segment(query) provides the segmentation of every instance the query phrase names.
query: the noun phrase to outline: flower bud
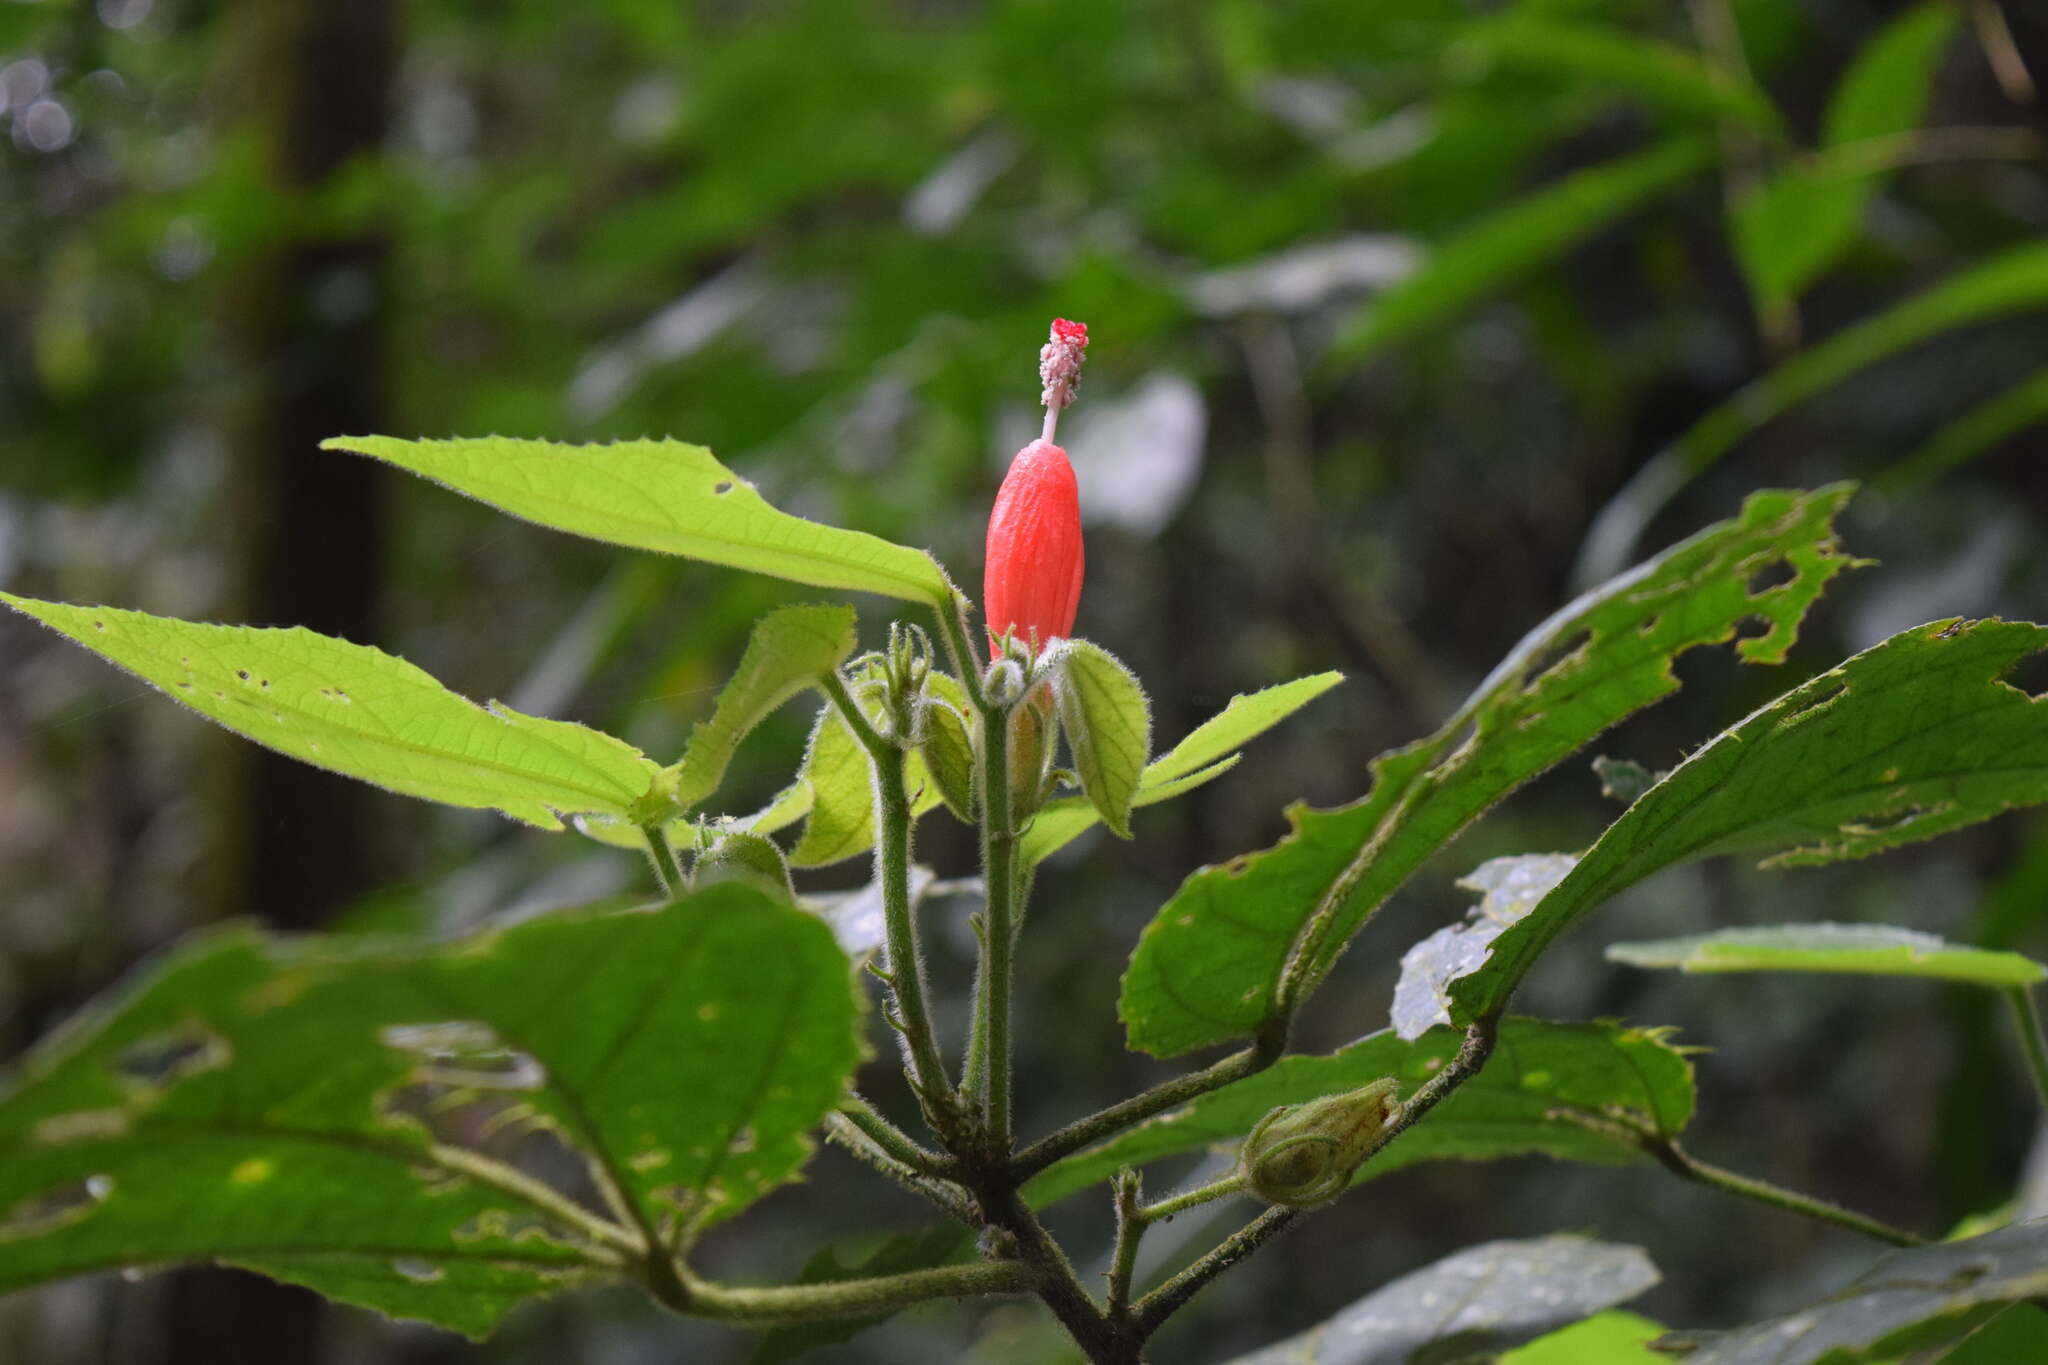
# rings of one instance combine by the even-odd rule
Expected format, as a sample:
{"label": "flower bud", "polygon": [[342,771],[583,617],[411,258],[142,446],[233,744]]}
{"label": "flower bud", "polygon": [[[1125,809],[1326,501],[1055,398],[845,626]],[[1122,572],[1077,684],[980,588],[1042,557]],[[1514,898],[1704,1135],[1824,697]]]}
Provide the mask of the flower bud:
{"label": "flower bud", "polygon": [[1039,649],[1072,633],[1083,577],[1084,559],[1077,486],[1071,464],[1063,448],[1040,439],[1024,447],[1014,459],[998,493],[988,527],[983,601],[988,628],[995,637],[1011,634]]}
{"label": "flower bud", "polygon": [[1268,1203],[1301,1209],[1326,1202],[1344,1191],[1353,1173],[1379,1147],[1380,1135],[1399,1106],[1397,1081],[1383,1078],[1351,1092],[1272,1110],[1252,1131],[1240,1150],[1239,1167],[1247,1189]]}

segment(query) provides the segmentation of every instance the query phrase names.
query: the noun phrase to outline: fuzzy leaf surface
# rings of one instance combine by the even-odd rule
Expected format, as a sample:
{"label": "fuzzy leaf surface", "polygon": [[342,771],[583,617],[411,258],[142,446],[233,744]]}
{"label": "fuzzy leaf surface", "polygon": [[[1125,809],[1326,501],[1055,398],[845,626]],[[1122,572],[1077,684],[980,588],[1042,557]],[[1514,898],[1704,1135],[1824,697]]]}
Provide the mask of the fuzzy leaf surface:
{"label": "fuzzy leaf surface", "polygon": [[615,1274],[605,1241],[563,1204],[603,1218],[612,1188],[635,1230],[728,1217],[795,1175],[812,1149],[807,1133],[836,1101],[860,1053],[859,1019],[846,959],[821,920],[727,885],[659,909],[562,913],[449,944],[345,947],[229,930],[177,950],[26,1059],[0,1105],[0,1292],[91,1271],[212,1260],[248,1267],[359,1305],[481,1336],[520,1300]]}
{"label": "fuzzy leaf surface", "polygon": [[[1838,486],[1814,492],[1763,492],[1751,496],[1738,519],[1720,523],[1564,607],[1529,633],[1436,734],[1375,760],[1371,792],[1350,805],[1324,810],[1290,807],[1293,831],[1275,847],[1192,873],[1146,929],[1124,979],[1120,1010],[1133,1048],[1164,1057],[1255,1033],[1273,1016],[1278,988],[1293,956],[1303,954],[1307,985],[1321,979],[1359,928],[1422,863],[1496,802],[1634,712],[1677,689],[1671,662],[1688,649],[1734,641],[1740,659],[1760,664],[1782,661],[1808,608],[1832,578],[1854,562],[1840,551],[1831,524],[1851,490]],[[1756,576],[1779,565],[1791,571],[1786,581],[1751,591]],[[1736,641],[1737,625],[1755,617],[1769,629]]]}
{"label": "fuzzy leaf surface", "polygon": [[1483,966],[1449,985],[1453,1016],[1462,1021],[1501,1008],[1537,956],[1582,915],[1658,870],[1692,859],[1737,851],[1771,851],[1764,867],[1810,866],[1865,856],[1980,822],[2010,809],[2048,801],[2048,699],[2033,697],[2002,680],[2022,661],[2048,645],[2048,627],[2022,622],[1958,620],[1910,628],[1788,692],[1694,753],[1628,809],[1529,914],[1495,938]]}
{"label": "fuzzy leaf surface", "polygon": [[[1629,1163],[1642,1157],[1637,1144],[1559,1116],[1568,1110],[1593,1116],[1623,1110],[1646,1130],[1677,1137],[1695,1108],[1692,1065],[1663,1031],[1626,1028],[1613,1023],[1563,1023],[1513,1017],[1503,1022],[1494,1053],[1480,1072],[1360,1168],[1359,1179],[1373,1178],[1422,1161],[1492,1159],[1533,1154],[1597,1164]],[[1383,1031],[1326,1056],[1287,1056],[1265,1070],[1049,1166],[1025,1188],[1033,1204],[1046,1205],[1111,1177],[1124,1165],[1141,1166],[1170,1156],[1238,1142],[1273,1108],[1345,1092],[1390,1075],[1400,1081],[1404,1099],[1454,1056],[1462,1039],[1445,1029],[1410,1042]]]}
{"label": "fuzzy leaf surface", "polygon": [[1142,687],[1128,668],[1107,651],[1085,640],[1068,640],[1059,644],[1054,686],[1061,724],[1085,794],[1105,823],[1122,838],[1130,838],[1129,814],[1150,755],[1150,706]]}
{"label": "fuzzy leaf surface", "polygon": [[215,722],[279,753],[404,794],[455,806],[494,809],[539,828],[562,829],[561,813],[624,817],[648,791],[659,768],[630,744],[582,725],[525,715],[495,703],[487,709],[461,697],[415,666],[381,651],[298,628],[278,629],[196,623],[121,609],[46,602],[0,593],[0,600],[83,645]]}
{"label": "fuzzy leaf surface", "polygon": [[709,562],[827,589],[869,592],[942,607],[950,605],[953,589],[931,555],[866,534],[813,522],[777,510],[702,446],[671,440],[626,440],[598,446],[501,437],[420,440],[352,435],[322,441],[322,448],[367,455],[413,472],[520,518],[591,539]]}

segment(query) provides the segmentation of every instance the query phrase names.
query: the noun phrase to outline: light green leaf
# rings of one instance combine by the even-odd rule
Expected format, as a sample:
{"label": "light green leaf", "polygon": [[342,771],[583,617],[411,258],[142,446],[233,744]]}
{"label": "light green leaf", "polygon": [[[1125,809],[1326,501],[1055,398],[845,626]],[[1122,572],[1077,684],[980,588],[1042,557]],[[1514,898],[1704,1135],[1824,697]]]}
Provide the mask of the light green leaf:
{"label": "light green leaf", "polygon": [[1823,142],[1828,151],[1811,163],[1784,168],[1735,204],[1732,224],[1737,256],[1762,309],[1785,307],[1840,258],[1860,233],[1864,207],[1886,173],[1860,143],[1911,131],[1922,121],[1939,61],[1960,19],[1954,7],[1932,0],[1897,17],[1866,44],[1834,90],[1824,119]]}
{"label": "light green leaf", "polygon": [[1570,175],[1523,198],[1435,247],[1417,272],[1377,295],[1341,336],[1334,350],[1336,359],[1353,363],[1389,344],[1446,321],[1481,298],[1503,288],[1659,194],[1686,181],[1713,162],[1712,144],[1704,138],[1684,137]]}
{"label": "light green leaf", "polygon": [[1627,91],[1653,106],[1687,116],[1732,119],[1767,137],[1782,137],[1782,120],[1766,94],[1744,75],[1723,81],[1694,52],[1603,24],[1547,18],[1512,10],[1491,21],[1465,23],[1447,56],[1455,65],[1495,65],[1558,75],[1578,83],[1593,82]]}
{"label": "light green leaf", "polygon": [[1681,1357],[1685,1365],[1807,1365],[1811,1362],[1885,1362],[1952,1342],[1993,1317],[2003,1306],[2048,1294],[2048,1219],[2036,1219],[1976,1237],[1889,1253],[1839,1292],[1788,1315],[1726,1332],[1677,1334],[1690,1349]]}
{"label": "light green leaf", "polygon": [[1773,850],[1764,867],[1815,865],[1864,856],[1980,822],[2015,807],[2048,801],[2048,703],[2001,681],[2020,662],[2048,645],[2048,626],[1991,620],[1932,624],[1905,631],[1780,697],[1694,753],[1615,822],[1532,912],[1494,939],[1484,965],[1450,985],[1454,1016],[1463,1021],[1501,1008],[1537,956],[1580,917],[1650,874],[1679,862],[1734,851]]}
{"label": "light green leaf", "polygon": [[1674,495],[1764,423],[1850,375],[1943,332],[2048,305],[2048,242],[2022,245],[1974,264],[1939,284],[1841,332],[1750,383],[1704,417],[1642,467],[1597,515],[1582,551],[1578,576],[1582,581],[1603,579],[1627,561],[1641,533]]}
{"label": "light green leaf", "polygon": [[[806,1134],[836,1102],[860,1054],[858,1007],[845,958],[820,920],[726,885],[659,910],[561,913],[451,944],[355,947],[226,932],[181,949],[28,1059],[0,1106],[0,1292],[91,1271],[216,1259],[310,1286],[338,1299],[482,1336],[519,1300],[615,1276],[618,1246],[683,1220],[720,1221],[796,1175],[812,1148]],[[625,1211],[609,1236],[576,1195],[542,1183],[579,1167]]]}
{"label": "light green leaf", "polygon": [[2048,421],[2048,370],[2043,370],[1996,396],[1938,430],[1924,445],[1898,462],[1872,482],[1877,491],[1889,495],[1905,494],[2028,429]]}
{"label": "light green leaf", "polygon": [[294,628],[272,629],[194,623],[119,609],[44,602],[0,593],[0,600],[92,650],[223,726],[286,755],[411,796],[467,808],[493,808],[543,829],[563,829],[559,814],[626,815],[649,790],[658,768],[625,742],[578,724],[527,716],[495,703],[487,710],[450,691],[425,672],[379,650]]}
{"label": "light green leaf", "polygon": [[797,779],[810,793],[803,834],[789,856],[793,866],[805,868],[829,865],[855,856],[872,847],[875,839],[874,791],[868,756],[846,723],[830,705],[821,709]]}
{"label": "light green leaf", "polygon": [[1647,1343],[1665,1333],[1662,1324],[1633,1313],[1616,1310],[1604,1312],[1538,1339],[1501,1357],[1497,1365],[1673,1365],[1670,1357],[1649,1350]]}
{"label": "light green leaf", "polygon": [[1411,1365],[1415,1361],[1465,1359],[1494,1352],[1639,1295],[1659,1282],[1660,1276],[1642,1248],[1554,1234],[1540,1239],[1495,1242],[1469,1248],[1385,1285],[1316,1328],[1234,1361],[1231,1365]]}
{"label": "light green leaf", "polygon": [[354,435],[328,439],[321,448],[359,453],[397,465],[526,520],[598,540],[719,564],[823,588],[869,592],[948,608],[954,593],[943,571],[927,552],[889,543],[870,535],[811,522],[774,509],[745,481],[717,461],[705,447],[669,440],[633,440],[601,445],[576,445],[500,437],[424,440]]}
{"label": "light green leaf", "polygon": [[1056,643],[1050,664],[1060,720],[1084,793],[1105,822],[1119,837],[1130,838],[1129,814],[1149,757],[1151,710],[1141,685],[1129,669],[1107,651],[1086,640],[1071,639]]}
{"label": "light green leaf", "polygon": [[[1527,635],[1436,734],[1375,760],[1370,794],[1333,810],[1289,809],[1294,831],[1275,847],[1194,872],[1153,920],[1133,955],[1119,1004],[1132,1048],[1167,1056],[1257,1032],[1272,1015],[1277,987],[1292,956],[1302,952],[1310,985],[1327,972],[1352,936],[1415,869],[1497,801],[1635,711],[1677,690],[1672,660],[1689,649],[1733,641],[1741,659],[1765,664],[1782,660],[1808,607],[1833,577],[1853,562],[1839,551],[1831,526],[1850,489],[1842,485],[1813,493],[1767,492],[1751,496],[1738,519],[1716,525],[1563,608]],[[1787,582],[1751,589],[1758,576],[1781,566],[1791,571]],[[1755,618],[1769,630],[1736,641],[1737,626]]]}
{"label": "light green leaf", "polygon": [[[1627,1029],[1615,1023],[1558,1023],[1514,1017],[1503,1022],[1496,1051],[1479,1073],[1369,1161],[1358,1175],[1367,1180],[1425,1160],[1490,1159],[1533,1154],[1608,1165],[1641,1159],[1641,1148],[1619,1132],[1570,1121],[1570,1112],[1593,1116],[1624,1114],[1647,1131],[1675,1138],[1690,1120],[1694,1105],[1692,1066],[1661,1030]],[[1385,1076],[1398,1078],[1405,1098],[1452,1058],[1462,1039],[1441,1029],[1410,1043],[1383,1031],[1326,1056],[1286,1056],[1269,1068],[1050,1166],[1026,1187],[1027,1198],[1041,1207],[1111,1177],[1121,1168],[1241,1140],[1270,1109],[1352,1090]]]}
{"label": "light green leaf", "polygon": [[855,611],[843,606],[792,606],[773,611],[758,621],[737,669],[717,699],[712,715],[693,729],[682,759],[672,770],[675,805],[683,811],[693,809],[716,790],[740,741],[786,700],[842,665],[857,645]]}
{"label": "light green leaf", "polygon": [[[1344,680],[1342,674],[1333,670],[1234,697],[1225,709],[1196,727],[1172,749],[1146,767],[1132,806],[1141,807],[1179,796],[1215,778],[1236,764],[1236,750]],[[1020,841],[1020,855],[1028,865],[1036,865],[1096,823],[1100,816],[1085,798],[1062,798],[1044,806]]]}
{"label": "light green leaf", "polygon": [[1933,935],[1887,925],[1816,923],[1731,928],[1665,940],[1609,944],[1605,953],[1608,960],[1644,968],[1676,968],[1687,973],[1783,971],[1922,977],[1994,987],[2029,986],[2048,976],[2048,969],[2021,954],[1952,944]]}

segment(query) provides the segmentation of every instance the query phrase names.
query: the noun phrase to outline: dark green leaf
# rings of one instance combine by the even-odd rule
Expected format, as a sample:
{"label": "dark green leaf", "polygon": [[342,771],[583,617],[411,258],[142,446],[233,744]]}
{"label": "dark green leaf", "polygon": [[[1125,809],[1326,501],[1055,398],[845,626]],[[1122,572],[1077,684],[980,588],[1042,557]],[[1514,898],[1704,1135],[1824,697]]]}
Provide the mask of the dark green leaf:
{"label": "dark green leaf", "polygon": [[727,885],[659,910],[560,914],[443,946],[341,947],[229,932],[184,948],[30,1059],[0,1107],[0,1291],[96,1270],[210,1259],[256,1268],[357,1304],[482,1335],[518,1300],[615,1273],[615,1246],[596,1228],[616,1202],[630,1234],[729,1217],[796,1173],[811,1150],[807,1133],[836,1101],[859,1054],[859,1017],[846,960],[819,919]]}
{"label": "dark green leaf", "polygon": [[1419,1359],[1463,1359],[1526,1341],[1586,1315],[1636,1297],[1659,1282],[1660,1276],[1643,1249],[1564,1235],[1521,1241],[1502,1241],[1469,1248],[1383,1286],[1315,1329],[1239,1359],[1233,1365],[1406,1365]]}
{"label": "dark green leaf", "polygon": [[2037,1219],[1977,1237],[1890,1253],[1836,1294],[1785,1317],[1722,1333],[1684,1335],[1694,1348],[1679,1357],[1686,1365],[1804,1365],[1825,1360],[1831,1365],[1887,1360],[1952,1341],[1988,1319],[1998,1306],[2048,1294],[2048,1219]]}
{"label": "dark green leaf", "polygon": [[324,440],[321,448],[361,453],[397,465],[526,520],[598,540],[702,560],[824,588],[871,592],[946,608],[954,595],[945,575],[930,555],[867,534],[814,523],[777,510],[703,447],[670,440],[635,440],[583,446],[501,437],[424,441],[365,435]]}
{"label": "dark green leaf", "polygon": [[[1533,1154],[1597,1164],[1638,1160],[1641,1148],[1616,1132],[1571,1121],[1564,1114],[1630,1113],[1644,1129],[1667,1136],[1679,1135],[1691,1117],[1694,1101],[1691,1065],[1661,1030],[1627,1029],[1614,1023],[1558,1023],[1516,1017],[1504,1021],[1495,1052],[1483,1070],[1365,1164],[1359,1178],[1372,1178],[1424,1160],[1487,1159]],[[1262,1072],[1052,1165],[1026,1187],[1035,1204],[1048,1204],[1112,1176],[1118,1169],[1239,1140],[1271,1109],[1349,1091],[1386,1075],[1399,1079],[1405,1097],[1455,1055],[1461,1039],[1441,1029],[1410,1043],[1383,1031],[1326,1057],[1288,1056]]]}
{"label": "dark green leaf", "polygon": [[649,791],[658,768],[630,744],[584,726],[521,714],[496,702],[487,710],[450,691],[418,667],[380,651],[298,628],[270,629],[195,623],[120,609],[43,602],[0,593],[0,600],[87,647],[219,724],[291,757],[411,796],[462,807],[493,808],[540,828],[560,830],[562,813],[625,817]]}
{"label": "dark green leaf", "polygon": [[2048,627],[1995,621],[1933,623],[1903,632],[1784,695],[1697,751],[1618,819],[1534,911],[1498,936],[1484,965],[1451,985],[1453,1013],[1462,1020],[1500,1008],[1539,953],[1582,915],[1655,871],[1694,858],[1744,850],[1776,850],[1763,866],[1807,866],[1863,856],[1979,822],[2018,806],[2048,801],[2048,704],[2001,681],[2016,665],[2048,644]]}
{"label": "dark green leaf", "polygon": [[2029,986],[2048,976],[2048,969],[2021,954],[1952,944],[1930,934],[1885,925],[1816,923],[1732,928],[1667,940],[1610,944],[1605,951],[1608,960],[1644,968],[1675,968],[1688,973],[1769,971],[1822,972],[1921,977],[1996,987]]}
{"label": "dark green leaf", "polygon": [[[1671,660],[1688,649],[1734,640],[1738,624],[1757,617],[1769,630],[1735,642],[1741,659],[1777,663],[1792,642],[1807,608],[1834,576],[1853,562],[1840,553],[1831,524],[1850,491],[1836,486],[1814,493],[1766,492],[1751,496],[1738,520],[1720,523],[1562,609],[1523,639],[1437,734],[1375,760],[1373,790],[1358,802],[1331,810],[1289,809],[1295,831],[1275,847],[1194,873],[1153,920],[1132,957],[1119,1006],[1133,1048],[1164,1056],[1254,1033],[1271,1017],[1276,989],[1292,955],[1304,952],[1311,982],[1326,973],[1358,928],[1418,866],[1500,798],[1577,750],[1608,727],[1678,688]],[[1782,564],[1793,572],[1784,583],[1751,590],[1756,575]],[[1323,928],[1313,926],[1320,906],[1327,912]]]}

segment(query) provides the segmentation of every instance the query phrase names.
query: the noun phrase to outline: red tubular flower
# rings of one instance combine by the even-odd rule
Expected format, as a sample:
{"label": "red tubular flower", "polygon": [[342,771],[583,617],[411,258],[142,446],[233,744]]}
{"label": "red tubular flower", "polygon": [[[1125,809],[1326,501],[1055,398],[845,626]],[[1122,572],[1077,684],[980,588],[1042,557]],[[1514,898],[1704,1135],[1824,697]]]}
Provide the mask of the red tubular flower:
{"label": "red tubular flower", "polygon": [[1047,411],[1042,437],[1024,447],[1014,458],[996,499],[987,534],[983,601],[989,632],[997,640],[1007,632],[1041,649],[1053,640],[1071,635],[1083,577],[1083,549],[1076,479],[1065,451],[1053,442],[1059,412],[1072,401],[1089,340],[1086,325],[1056,318],[1039,358],[1041,400]]}
{"label": "red tubular flower", "polygon": [[998,493],[988,528],[983,599],[988,628],[996,638],[1008,632],[1041,648],[1054,639],[1071,635],[1083,578],[1084,557],[1076,479],[1065,450],[1042,438],[1025,446],[1014,459]]}

